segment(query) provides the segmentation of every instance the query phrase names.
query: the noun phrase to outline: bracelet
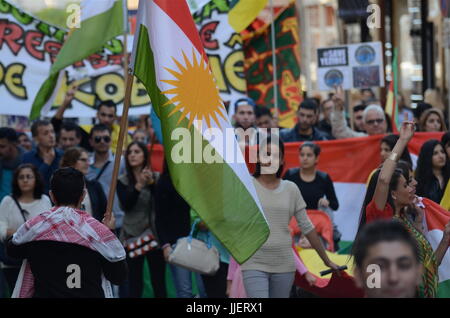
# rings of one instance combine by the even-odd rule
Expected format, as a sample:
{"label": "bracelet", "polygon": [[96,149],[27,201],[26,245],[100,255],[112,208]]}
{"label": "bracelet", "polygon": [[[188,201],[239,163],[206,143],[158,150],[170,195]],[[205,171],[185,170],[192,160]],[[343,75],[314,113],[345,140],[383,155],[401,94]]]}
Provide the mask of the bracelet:
{"label": "bracelet", "polygon": [[396,162],[398,157],[398,154],[394,152],[393,152],[389,155],[388,159],[392,160],[392,161]]}

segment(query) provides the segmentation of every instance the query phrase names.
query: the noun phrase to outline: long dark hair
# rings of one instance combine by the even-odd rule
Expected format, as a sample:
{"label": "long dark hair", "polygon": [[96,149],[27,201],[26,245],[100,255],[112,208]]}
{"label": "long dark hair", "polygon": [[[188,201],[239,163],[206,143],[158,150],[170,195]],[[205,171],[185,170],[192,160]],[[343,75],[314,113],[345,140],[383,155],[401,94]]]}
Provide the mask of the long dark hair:
{"label": "long dark hair", "polygon": [[129,153],[132,146],[137,145],[143,152],[144,156],[144,160],[143,167],[144,167],[148,164],[149,154],[148,150],[146,145],[140,142],[134,141],[128,145],[125,155],[125,161],[126,171],[129,182],[129,186],[133,187],[136,183],[136,179],[133,172],[132,168],[129,163],[128,158]]}
{"label": "long dark hair", "polygon": [[12,182],[12,194],[13,198],[18,199],[22,195],[22,191],[21,191],[18,183],[18,179],[19,175],[22,170],[27,168],[31,169],[34,175],[35,179],[35,184],[33,193],[33,197],[36,199],[41,199],[42,196],[44,192],[44,182],[42,176],[35,166],[32,164],[21,164],[14,172]]}
{"label": "long dark hair", "polygon": [[[256,165],[255,171],[253,175],[253,177],[257,178],[261,176],[261,165],[259,161],[260,156],[260,152],[262,145],[275,145],[279,147],[280,153],[280,162],[284,160],[285,149],[284,144],[279,137],[273,138],[275,137],[270,136],[266,138],[266,139],[259,143],[257,150],[257,157],[258,159]],[[284,164],[281,164],[276,174],[276,178],[281,178],[282,175],[284,170]]]}
{"label": "long dark hair", "polygon": [[[399,139],[399,135],[396,135],[393,134],[385,136],[381,141],[380,144],[384,143],[387,144],[391,151],[394,149],[395,145],[398,141]],[[406,162],[412,166],[412,160],[409,151],[407,147],[405,147],[405,149],[401,155],[399,159]]]}
{"label": "long dark hair", "polygon": [[[360,214],[360,219],[358,229],[358,234],[360,231],[366,223],[366,209],[369,204],[373,199],[376,188],[381,171],[381,168],[378,168],[373,174],[369,182],[364,200]],[[395,209],[394,199],[392,197],[391,191],[396,190],[398,186],[399,180],[403,174],[403,171],[399,169],[395,169],[390,182],[389,186],[389,190],[387,199],[387,203],[394,209]]]}
{"label": "long dark hair", "polygon": [[[428,141],[422,146],[418,159],[416,171],[416,178],[418,183],[417,188],[417,194],[420,196],[427,196],[427,190],[430,189],[431,184],[436,178],[433,173],[432,164],[432,159],[434,150],[437,145],[443,145],[437,140],[433,139]],[[446,163],[442,171],[444,179],[444,184],[448,183],[450,173],[449,172],[449,162],[446,154]],[[444,150],[445,153],[445,147]]]}

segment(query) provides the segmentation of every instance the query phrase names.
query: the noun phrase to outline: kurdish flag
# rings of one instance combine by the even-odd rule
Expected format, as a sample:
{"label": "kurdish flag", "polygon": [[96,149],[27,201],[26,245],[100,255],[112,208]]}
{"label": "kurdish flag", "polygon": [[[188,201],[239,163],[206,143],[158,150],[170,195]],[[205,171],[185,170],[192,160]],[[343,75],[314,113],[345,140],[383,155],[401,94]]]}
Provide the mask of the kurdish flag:
{"label": "kurdish flag", "polygon": [[[180,194],[200,216],[208,227],[239,263],[245,262],[268,239],[269,229],[242,154],[239,149],[211,71],[197,30],[185,0],[141,0],[139,4],[136,33],[132,58],[132,71],[143,83],[152,100],[153,108],[161,121],[165,153],[174,186]],[[213,131],[220,133],[223,137],[211,136]],[[213,156],[214,160],[202,158],[205,154]]]}
{"label": "kurdish flag", "polygon": [[41,113],[45,114],[50,108],[58,88],[58,83],[61,78],[60,72],[65,68],[81,60],[102,49],[105,43],[124,32],[125,28],[124,12],[124,0],[84,0],[81,5],[81,27],[70,32],[68,38],[64,44],[56,58],[55,62],[52,66],[48,77],[41,87],[33,103],[29,119],[33,120],[39,117]]}

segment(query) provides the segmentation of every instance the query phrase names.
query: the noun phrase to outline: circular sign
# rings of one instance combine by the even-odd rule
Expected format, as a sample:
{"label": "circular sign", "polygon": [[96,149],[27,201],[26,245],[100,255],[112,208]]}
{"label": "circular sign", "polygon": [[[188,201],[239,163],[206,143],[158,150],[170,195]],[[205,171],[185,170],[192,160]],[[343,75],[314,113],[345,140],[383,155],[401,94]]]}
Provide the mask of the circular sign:
{"label": "circular sign", "polygon": [[375,60],[376,56],[376,52],[373,47],[372,47],[368,45],[363,45],[356,50],[355,54],[355,58],[358,63],[363,65],[367,65],[373,63]]}
{"label": "circular sign", "polygon": [[338,70],[329,70],[325,75],[324,79],[327,86],[331,88],[335,88],[335,86],[339,86],[343,84],[344,80],[344,76],[342,72]]}

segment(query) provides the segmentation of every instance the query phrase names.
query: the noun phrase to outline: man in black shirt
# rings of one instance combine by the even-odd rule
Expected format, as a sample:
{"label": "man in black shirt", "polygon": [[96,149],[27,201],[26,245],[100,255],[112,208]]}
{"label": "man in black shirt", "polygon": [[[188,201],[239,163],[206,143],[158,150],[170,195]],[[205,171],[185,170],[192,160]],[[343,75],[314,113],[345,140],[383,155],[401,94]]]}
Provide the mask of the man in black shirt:
{"label": "man in black shirt", "polygon": [[305,99],[301,104],[297,112],[298,124],[294,128],[281,130],[280,135],[281,139],[285,142],[291,142],[314,141],[320,141],[333,139],[331,136],[315,127],[314,126],[319,110],[318,106],[315,100],[311,99]]}
{"label": "man in black shirt", "polygon": [[46,211],[21,226],[7,244],[7,252],[9,256],[19,259],[27,259],[23,265],[25,269],[23,277],[19,277],[13,296],[18,297],[49,298],[100,298],[112,296],[109,283],[102,276],[112,283],[118,285],[123,283],[127,276],[127,268],[123,246],[111,230],[115,228],[115,221],[113,216],[105,216],[102,224],[83,211],[77,210],[84,198],[85,192],[84,176],[81,172],[72,168],[63,168],[56,171],[51,180],[50,196],[56,206],[51,211]]}

